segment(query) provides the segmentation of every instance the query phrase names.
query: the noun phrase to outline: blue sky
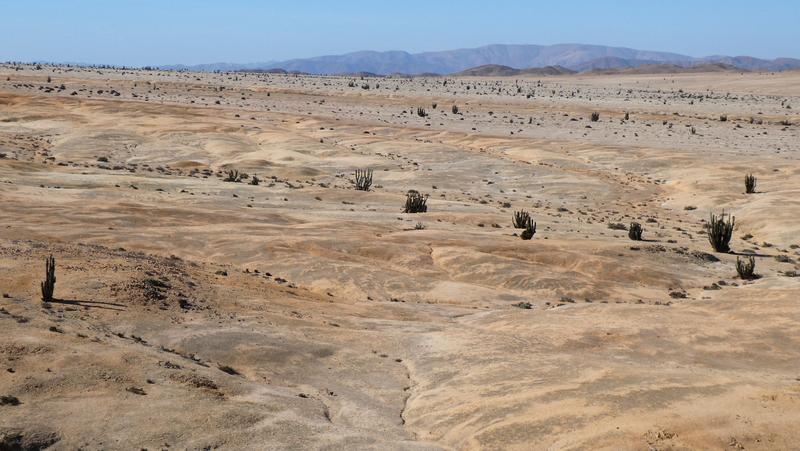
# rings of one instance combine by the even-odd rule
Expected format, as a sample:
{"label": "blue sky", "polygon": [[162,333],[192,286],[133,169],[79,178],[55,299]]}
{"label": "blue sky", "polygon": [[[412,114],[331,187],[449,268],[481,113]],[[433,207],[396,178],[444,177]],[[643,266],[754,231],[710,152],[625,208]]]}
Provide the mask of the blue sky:
{"label": "blue sky", "polygon": [[79,62],[127,65],[227,62],[261,62],[362,50],[405,50],[413,52],[472,47],[495,43],[527,44],[588,43],[673,52],[697,56],[720,54],[765,57],[800,57],[800,0],[720,1],[689,0],[587,1],[462,0],[328,1],[317,0],[273,1],[237,0],[102,0],[0,0],[0,60]]}

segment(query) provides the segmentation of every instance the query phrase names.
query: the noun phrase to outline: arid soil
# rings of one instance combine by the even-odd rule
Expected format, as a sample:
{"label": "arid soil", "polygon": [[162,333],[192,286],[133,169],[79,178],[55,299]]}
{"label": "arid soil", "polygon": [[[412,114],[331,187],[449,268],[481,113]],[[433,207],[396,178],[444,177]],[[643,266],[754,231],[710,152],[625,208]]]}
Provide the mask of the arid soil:
{"label": "arid soil", "polygon": [[[800,228],[800,73],[573,76],[542,78],[361,78],[250,74],[212,74],[0,65],[0,449],[710,449],[753,450],[800,449]],[[731,253],[713,252],[704,229],[710,214],[724,211],[736,217]],[[47,256],[56,258],[55,301],[42,303],[40,288]],[[538,226],[533,240],[521,240],[511,221],[516,210],[528,210]],[[402,213],[407,191],[429,194],[427,213]],[[736,259],[755,255],[757,280],[738,279]],[[374,169],[372,190],[354,190],[353,170]],[[634,220],[644,227],[644,241],[631,241],[625,228]],[[757,176],[757,193],[745,194],[744,175]],[[230,169],[245,175],[240,182],[224,181]]]}

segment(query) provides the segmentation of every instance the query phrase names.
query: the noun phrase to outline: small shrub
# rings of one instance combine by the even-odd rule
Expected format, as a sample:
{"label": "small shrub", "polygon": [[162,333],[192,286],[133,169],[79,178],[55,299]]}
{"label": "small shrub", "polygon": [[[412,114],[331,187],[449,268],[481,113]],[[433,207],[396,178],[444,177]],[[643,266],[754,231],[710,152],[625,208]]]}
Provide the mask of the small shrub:
{"label": "small shrub", "polygon": [[595,122],[599,121],[600,114],[598,112],[594,112],[592,113],[591,114],[591,122]]}
{"label": "small shrub", "polygon": [[254,186],[258,186],[260,182],[260,179],[255,175],[254,175],[249,183],[249,184]]}
{"label": "small shrub", "polygon": [[742,260],[738,257],[737,258],[736,267],[739,277],[744,280],[752,280],[758,277],[755,273],[755,259],[752,255],[746,258],[748,259]]}
{"label": "small shrub", "polygon": [[720,115],[719,120],[721,122],[727,122],[728,118],[727,119],[727,115]]}
{"label": "small shrub", "polygon": [[631,240],[638,241],[642,240],[643,229],[640,223],[636,222],[632,222],[628,230],[628,235]]}
{"label": "small shrub", "polygon": [[424,118],[425,116],[426,118],[427,114],[424,108],[418,107],[417,110],[417,115]]}
{"label": "small shrub", "polygon": [[451,109],[452,113],[455,114],[459,114],[459,107],[457,105],[453,105]]}
{"label": "small shrub", "polygon": [[709,241],[713,248],[717,252],[729,252],[730,248],[729,244],[731,239],[735,221],[735,217],[728,215],[728,218],[726,222],[724,210],[721,215],[717,216],[713,213],[710,214],[710,220],[706,225],[706,229]]}
{"label": "small shrub", "polygon": [[523,211],[515,211],[513,217],[512,223],[514,228],[521,229],[525,228],[530,219],[530,215],[527,211],[521,210]]}
{"label": "small shrub", "polygon": [[426,203],[428,196],[420,194],[417,190],[410,190],[407,194],[406,202],[404,209],[404,213],[422,213],[427,212],[427,207]]}
{"label": "small shrub", "polygon": [[749,174],[745,176],[745,183],[746,193],[748,194],[752,194],[756,192],[756,178],[751,174]]}
{"label": "small shrub", "polygon": [[373,171],[370,169],[360,170],[362,169],[356,169],[354,173],[355,183],[355,190],[368,191],[372,185],[373,179]]}

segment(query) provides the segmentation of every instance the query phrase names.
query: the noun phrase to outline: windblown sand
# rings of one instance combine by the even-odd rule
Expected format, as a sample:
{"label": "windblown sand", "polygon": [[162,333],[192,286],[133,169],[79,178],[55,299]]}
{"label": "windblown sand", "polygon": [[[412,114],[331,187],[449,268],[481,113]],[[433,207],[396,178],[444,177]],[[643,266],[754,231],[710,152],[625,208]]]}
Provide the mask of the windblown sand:
{"label": "windblown sand", "polygon": [[[800,73],[566,77],[514,79],[395,78],[379,79],[253,74],[203,74],[0,65],[0,397],[0,448],[90,449],[800,449],[800,277],[800,103]],[[703,226],[710,214],[724,211],[737,217],[731,255],[712,252]],[[42,304],[39,286],[49,254],[57,259],[55,302]],[[510,221],[515,210],[528,210],[538,225],[534,239],[522,241]],[[741,281],[734,270],[737,256],[755,254],[759,280]],[[402,213],[407,190],[429,194],[427,214]],[[375,185],[368,193],[352,188],[355,168],[373,168]],[[645,241],[633,241],[613,224],[642,223]],[[743,179],[748,172],[758,177],[757,194],[745,194]],[[247,175],[241,183],[223,181],[233,168]]]}

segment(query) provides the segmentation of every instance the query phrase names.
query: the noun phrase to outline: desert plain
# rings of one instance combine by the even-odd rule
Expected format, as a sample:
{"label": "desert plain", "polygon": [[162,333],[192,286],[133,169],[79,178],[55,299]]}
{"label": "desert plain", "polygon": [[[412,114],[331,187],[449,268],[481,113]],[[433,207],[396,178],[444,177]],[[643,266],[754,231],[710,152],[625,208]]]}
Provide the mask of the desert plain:
{"label": "desert plain", "polygon": [[[509,78],[312,76],[256,73],[201,73],[6,64],[0,70],[0,449],[717,449],[742,450],[800,449],[800,141],[800,72],[603,75]],[[713,252],[706,234],[706,220],[723,211],[736,217],[731,253]],[[40,289],[48,255],[56,260],[55,300],[43,304]],[[521,240],[511,215],[527,210],[538,226],[532,240]],[[402,212],[409,189],[428,195],[426,213]],[[736,259],[754,255],[758,279],[738,278]],[[372,169],[374,181],[370,191],[354,190],[355,169]],[[633,221],[643,225],[643,241],[632,241],[625,230]],[[757,192],[746,195],[743,180],[748,173],[757,177]],[[229,171],[239,171],[240,181],[227,181]]]}

